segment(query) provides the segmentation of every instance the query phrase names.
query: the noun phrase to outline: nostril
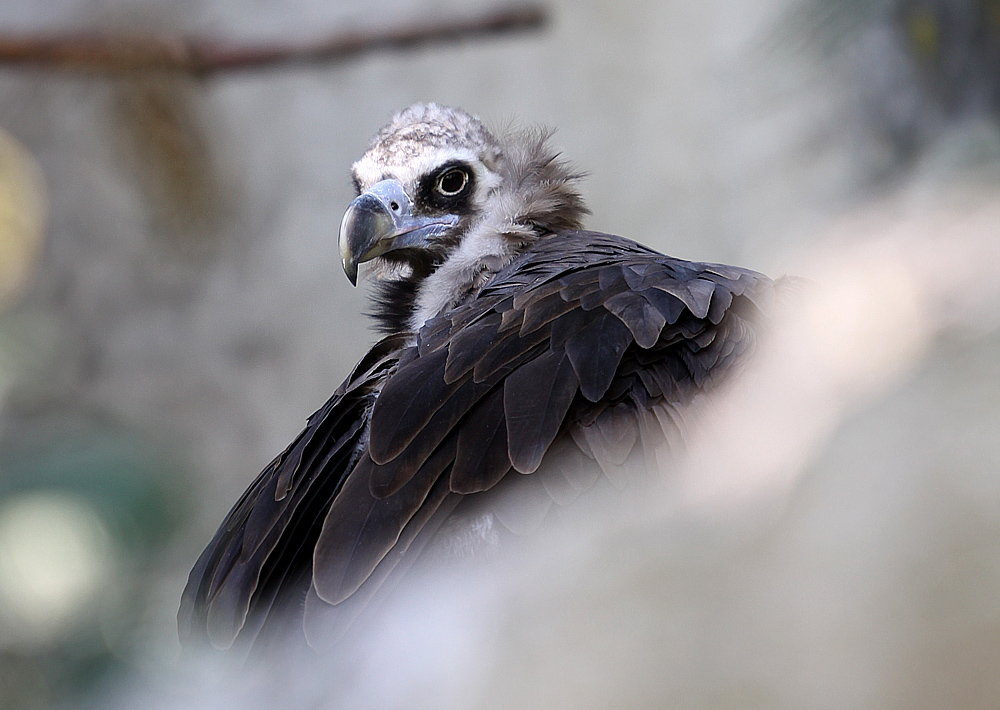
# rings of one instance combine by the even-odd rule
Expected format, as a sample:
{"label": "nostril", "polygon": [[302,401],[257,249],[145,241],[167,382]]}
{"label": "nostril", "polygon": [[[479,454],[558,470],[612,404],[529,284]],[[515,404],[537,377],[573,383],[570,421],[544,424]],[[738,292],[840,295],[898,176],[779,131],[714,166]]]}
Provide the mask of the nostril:
{"label": "nostril", "polygon": [[396,201],[392,201],[391,203],[390,201],[390,206],[391,210],[395,212],[399,210],[399,205]]}

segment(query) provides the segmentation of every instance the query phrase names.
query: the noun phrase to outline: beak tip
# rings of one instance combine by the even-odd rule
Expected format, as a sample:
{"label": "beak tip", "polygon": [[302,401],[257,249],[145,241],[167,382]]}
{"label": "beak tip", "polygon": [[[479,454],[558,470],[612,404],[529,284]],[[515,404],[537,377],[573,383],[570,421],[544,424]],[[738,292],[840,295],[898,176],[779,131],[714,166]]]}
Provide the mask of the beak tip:
{"label": "beak tip", "polygon": [[353,287],[357,287],[358,267],[354,262],[344,259],[343,262],[343,267],[346,275]]}

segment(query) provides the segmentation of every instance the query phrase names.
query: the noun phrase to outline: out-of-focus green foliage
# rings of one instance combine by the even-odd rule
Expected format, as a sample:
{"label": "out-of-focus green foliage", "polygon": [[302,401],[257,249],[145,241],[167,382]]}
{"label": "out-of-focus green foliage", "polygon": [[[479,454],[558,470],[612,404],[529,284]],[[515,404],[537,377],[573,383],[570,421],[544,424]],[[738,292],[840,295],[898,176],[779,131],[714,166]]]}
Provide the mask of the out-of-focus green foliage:
{"label": "out-of-focus green foliage", "polygon": [[90,422],[71,426],[40,426],[0,441],[0,597],[4,603],[0,621],[0,707],[30,707],[76,695],[129,662],[160,552],[185,521],[187,478],[183,469],[165,453],[131,431]]}
{"label": "out-of-focus green foliage", "polygon": [[21,437],[16,441],[0,442],[0,501],[28,492],[55,491],[80,498],[95,509],[115,537],[129,553],[142,553],[155,546],[164,543],[183,518],[183,502],[187,482],[177,464],[135,435],[119,429],[87,426],[69,429],[60,427]]}

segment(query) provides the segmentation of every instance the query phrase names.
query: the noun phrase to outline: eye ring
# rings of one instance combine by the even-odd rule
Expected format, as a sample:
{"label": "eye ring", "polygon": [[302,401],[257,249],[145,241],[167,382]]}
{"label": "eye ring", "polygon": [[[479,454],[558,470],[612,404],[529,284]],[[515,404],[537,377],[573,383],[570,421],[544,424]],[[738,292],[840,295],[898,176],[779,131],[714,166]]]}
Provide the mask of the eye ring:
{"label": "eye ring", "polygon": [[463,191],[469,183],[469,176],[466,170],[459,168],[451,168],[442,173],[437,180],[435,188],[440,195],[447,197],[454,197]]}

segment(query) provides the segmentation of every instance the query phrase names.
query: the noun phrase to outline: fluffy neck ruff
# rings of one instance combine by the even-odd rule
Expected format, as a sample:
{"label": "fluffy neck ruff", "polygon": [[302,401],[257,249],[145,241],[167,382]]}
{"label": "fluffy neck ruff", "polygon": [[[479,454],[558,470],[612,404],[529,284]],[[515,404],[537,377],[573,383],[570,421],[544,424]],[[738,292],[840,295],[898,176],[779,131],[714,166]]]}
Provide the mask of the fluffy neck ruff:
{"label": "fluffy neck ruff", "polygon": [[501,142],[500,157],[495,165],[488,166],[499,178],[486,197],[483,208],[468,220],[464,220],[448,250],[434,254],[428,253],[395,274],[383,278],[375,295],[377,327],[384,332],[417,331],[428,319],[477,295],[490,278],[538,240],[561,231],[581,228],[584,215],[589,213],[575,184],[583,176],[573,171],[547,143],[552,132],[545,130],[526,130],[508,135]]}

